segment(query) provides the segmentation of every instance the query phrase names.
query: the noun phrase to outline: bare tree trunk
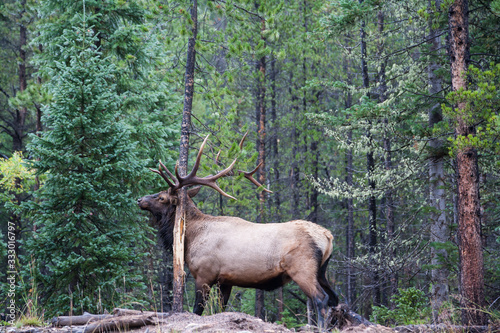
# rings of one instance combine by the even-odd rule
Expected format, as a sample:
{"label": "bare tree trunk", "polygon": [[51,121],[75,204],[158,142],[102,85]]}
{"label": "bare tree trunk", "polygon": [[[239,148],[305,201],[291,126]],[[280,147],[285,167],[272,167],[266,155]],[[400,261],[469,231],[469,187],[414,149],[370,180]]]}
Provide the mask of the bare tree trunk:
{"label": "bare tree trunk", "polygon": [[[257,96],[256,119],[258,131],[257,147],[258,153],[258,164],[262,163],[258,171],[257,177],[260,184],[265,184],[265,148],[266,130],[265,126],[266,118],[265,100],[266,88],[265,84],[266,66],[266,61],[265,57],[262,57],[257,64],[258,78]],[[259,193],[259,200],[260,204],[259,209],[259,222],[264,222],[265,218],[264,214],[265,200],[266,198],[264,190]]]}
{"label": "bare tree trunk", "polygon": [[[19,36],[20,36],[18,53],[19,53],[18,75],[19,83],[19,94],[25,91],[27,87],[26,58],[26,53],[25,48],[27,45],[27,29],[22,18],[22,17],[25,12],[26,0],[21,0],[21,7],[22,9],[20,13]],[[21,107],[17,109],[13,125],[12,140],[13,138],[13,151],[22,151],[24,147],[23,139],[25,135],[25,122],[27,114],[27,107]],[[19,242],[21,239],[22,224],[21,215],[16,213],[12,213],[11,220],[14,224],[15,254],[17,259],[20,252]],[[22,199],[20,194],[15,194],[15,199],[18,206],[22,203]],[[16,178],[15,183],[15,187],[17,188],[21,187],[21,179]]]}
{"label": "bare tree trunk", "polygon": [[[187,173],[191,119],[192,106],[194,91],[194,72],[196,51],[195,46],[197,35],[197,0],[193,0],[190,10],[192,23],[192,35],[189,39],[188,44],[185,80],[185,89],[183,115],[182,119],[179,161],[179,165],[178,169],[181,176],[185,176]],[[173,259],[173,301],[172,312],[183,312],[183,302],[184,280],[185,276],[184,269],[184,249],[185,227],[185,221],[187,201],[187,189],[181,188],[179,194],[179,202],[176,211],[176,215],[174,228]]]}
{"label": "bare tree trunk", "polygon": [[[312,158],[312,175],[314,179],[318,179],[319,174],[319,170],[318,163],[320,154],[318,148],[318,143],[313,137],[310,146],[310,150]],[[310,202],[311,212],[308,219],[312,222],[318,223],[318,197],[319,193],[315,186],[310,190],[312,191],[311,196]]]}
{"label": "bare tree trunk", "polygon": [[[394,210],[393,189],[389,187],[385,193],[385,201],[386,205],[385,210],[387,234],[387,239],[389,246],[393,246],[392,242],[394,238],[395,227]],[[383,57],[384,45],[383,41],[379,41],[378,48],[379,61],[382,61],[380,65],[380,70],[378,75],[379,91],[379,102],[382,103],[386,100],[387,87],[386,78],[386,60],[381,60]],[[384,164],[385,169],[389,172],[393,169],[392,162],[391,139],[390,135],[391,133],[388,129],[388,119],[385,117],[384,122],[386,126],[386,130],[384,134],[384,153],[385,157]],[[398,284],[396,272],[389,272],[389,292],[386,298],[390,300],[392,295],[396,293]],[[382,37],[384,30],[384,13],[381,11],[378,12],[378,32],[380,37]],[[392,255],[395,255],[394,250],[392,250]]]}
{"label": "bare tree trunk", "polygon": [[[271,143],[271,147],[273,159],[274,178],[274,182],[275,186],[278,186],[280,180],[279,151],[278,124],[277,118],[276,95],[276,70],[275,66],[276,60],[273,55],[271,63],[271,116],[272,128],[274,132],[272,138]],[[274,197],[275,207],[276,213],[274,218],[276,223],[281,221],[281,209],[280,190],[274,192],[273,197]]]}
{"label": "bare tree trunk", "polygon": [[[22,18],[22,17],[25,12],[26,0],[21,0],[21,7],[24,9],[20,12],[19,37],[19,47],[18,51],[19,59],[18,69],[19,89],[19,94],[25,91],[27,87],[26,59],[27,33],[27,29]],[[27,113],[27,107],[21,107],[16,110],[15,125],[13,139],[13,151],[23,151],[23,141],[25,134],[25,124]]]}
{"label": "bare tree trunk", "polygon": [[[374,256],[376,250],[377,242],[376,200],[375,196],[371,194],[368,200],[369,224],[369,251],[372,256]],[[364,19],[361,23],[360,33],[361,61],[363,84],[363,88],[368,90],[369,86],[369,80],[367,62],[366,38],[365,27],[365,22]],[[379,306],[381,302],[381,298],[379,282],[379,275],[374,263],[373,270],[371,273],[372,295],[373,299],[373,305]],[[373,152],[371,149],[367,154],[367,171],[369,179],[369,188],[374,192],[376,184],[372,177],[375,167]],[[371,135],[368,133],[369,140],[371,141]],[[361,4],[363,0],[358,0]],[[370,95],[367,91],[367,95],[370,96]]]}
{"label": "bare tree trunk", "polygon": [[[266,93],[266,60],[265,56],[260,58],[256,66],[257,74],[257,89],[256,93],[257,97],[256,110],[256,118],[258,133],[257,145],[258,155],[258,163],[261,164],[257,176],[260,184],[266,184],[265,173],[265,148],[266,130],[265,126],[266,118],[265,97]],[[265,320],[264,295],[264,291],[259,289],[256,290],[255,309],[255,316],[261,319]],[[259,193],[259,208],[258,221],[262,223],[266,222],[265,213],[265,202],[266,198],[264,190]],[[265,30],[265,20],[261,18],[261,32]],[[265,43],[265,39],[262,34],[262,39]],[[256,1],[255,5],[258,9],[258,4]]]}
{"label": "bare tree trunk", "polygon": [[[444,168],[444,158],[443,154],[439,152],[443,145],[442,141],[437,138],[432,137],[429,142],[429,146],[431,150],[431,157],[429,161],[429,196],[430,206],[434,208],[430,215],[431,224],[430,231],[430,241],[433,243],[445,243],[449,238],[449,228],[445,213],[446,204],[445,199],[444,181],[445,177]],[[448,270],[440,265],[444,264],[439,258],[447,259],[447,250],[431,247],[431,264],[433,268],[431,272],[432,285],[431,292],[431,299],[432,313],[434,322],[438,323],[442,321],[439,317],[440,309],[443,303],[447,301],[449,292],[448,277]],[[441,79],[435,73],[441,66],[434,60],[429,65],[428,72],[428,76],[431,98],[434,98],[442,90],[442,84]],[[441,38],[437,35],[437,31],[433,28],[432,20],[429,20],[430,42],[430,53],[435,56],[441,47]],[[431,129],[442,120],[442,116],[440,103],[434,103],[429,110],[429,126]],[[429,10],[434,10],[430,7],[432,6],[439,10],[441,1],[437,0],[433,6],[429,0]]]}
{"label": "bare tree trunk", "polygon": [[[271,86],[271,116],[272,128],[274,131],[271,142],[271,153],[273,158],[274,180],[275,187],[278,186],[280,177],[279,168],[278,124],[277,119],[276,94],[276,70],[275,66],[276,60],[272,55],[271,64],[270,82]],[[281,222],[281,206],[279,190],[274,192],[274,203],[275,207],[274,222]],[[284,302],[283,295],[283,287],[278,288],[278,320],[282,322],[284,309],[283,306]]]}
{"label": "bare tree trunk", "polygon": [[[308,209],[310,213],[307,218],[310,222],[318,223],[318,198],[319,192],[315,186],[310,185],[310,196],[308,202]],[[317,179],[319,170],[318,165],[319,154],[318,147],[318,143],[314,138],[314,136],[308,136],[311,140],[309,146],[312,166],[311,173],[314,179]],[[302,55],[302,65],[303,87],[306,87],[308,78],[306,50],[303,48]],[[308,9],[308,4],[306,0],[302,1],[303,20],[304,36],[306,36],[309,30],[307,15]],[[306,114],[308,111],[307,94],[307,90],[303,89],[302,101],[303,109],[302,114]],[[307,38],[302,41],[307,44]],[[314,101],[313,99],[309,104],[313,105]],[[307,150],[307,142],[304,144],[306,145],[305,149]],[[314,64],[311,69],[314,70]]]}
{"label": "bare tree trunk", "polygon": [[[352,262],[355,256],[355,241],[354,218],[354,201],[352,197],[346,199],[347,213],[346,242],[346,255],[347,259],[346,280],[346,294],[347,302],[351,309],[354,310],[353,306],[356,296],[356,285],[355,270]],[[352,143],[352,132],[350,129],[347,135],[347,140],[348,146],[346,153],[346,183],[350,189],[353,185],[353,150],[350,146]],[[351,86],[352,82],[351,63],[348,55],[344,60],[344,69],[347,75],[347,84]],[[350,91],[346,91],[345,108],[348,109],[352,106],[352,95]],[[346,42],[347,44],[350,38],[347,35]]]}
{"label": "bare tree trunk", "polygon": [[292,161],[289,176],[291,192],[292,192],[292,201],[290,209],[291,218],[293,219],[298,218],[299,200],[298,187],[300,178],[299,177],[299,171],[298,162],[296,158],[299,150],[298,149],[299,134],[297,133],[298,111],[298,99],[296,95],[296,87],[293,83],[293,72],[290,72],[290,79],[289,92],[291,96],[291,108],[292,116],[291,133],[292,157]]}
{"label": "bare tree trunk", "polygon": [[[477,150],[471,145],[464,144],[457,152],[458,192],[458,239],[460,263],[460,276],[462,319],[463,325],[484,325],[489,321],[485,312],[483,259],[481,235],[478,158]],[[467,71],[469,59],[468,10],[468,0],[456,0],[449,8],[449,27],[450,31],[449,50],[451,66],[452,91],[467,90]],[[475,136],[475,130],[474,125],[469,123],[467,105],[464,100],[454,105],[457,115],[455,132],[456,136],[465,140],[470,136]]]}
{"label": "bare tree trunk", "polygon": [[[42,105],[35,103],[36,113],[36,135],[40,137],[42,133],[43,128],[41,119],[42,115],[42,110],[41,112]],[[38,173],[35,177],[35,184],[33,189],[36,191],[40,189],[40,181]],[[41,76],[37,76],[37,85],[41,86],[42,82]],[[38,47],[39,52],[41,53],[43,52],[43,48],[42,44],[39,44]],[[36,224],[33,224],[33,232],[37,232],[37,228]],[[38,157],[37,160],[39,160]]]}
{"label": "bare tree trunk", "polygon": [[[347,286],[347,290],[346,295],[348,304],[352,310],[354,310],[353,305],[356,299],[356,282],[355,269],[353,263],[355,256],[355,238],[354,215],[354,207],[353,198],[349,197],[347,200],[347,218],[346,241],[347,271],[346,270]],[[353,186],[353,155],[352,148],[348,148],[346,155],[346,182],[350,188]],[[352,143],[352,132],[348,131],[348,143]]]}

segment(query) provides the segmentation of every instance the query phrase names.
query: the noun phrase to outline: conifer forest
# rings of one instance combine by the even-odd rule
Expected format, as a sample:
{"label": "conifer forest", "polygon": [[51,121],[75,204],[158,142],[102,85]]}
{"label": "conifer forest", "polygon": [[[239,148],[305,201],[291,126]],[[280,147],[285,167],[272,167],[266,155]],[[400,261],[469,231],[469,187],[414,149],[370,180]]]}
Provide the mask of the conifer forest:
{"label": "conifer forest", "polygon": [[[332,254],[326,270],[326,279],[341,302],[371,322],[387,326],[439,323],[470,326],[500,325],[500,0],[1,0],[0,13],[0,325],[49,322],[53,316],[110,313],[115,307],[162,312],[194,311],[196,275],[184,263],[184,249],[189,246],[191,198],[200,212],[214,216],[236,217],[260,224],[306,219],[328,230],[333,236]],[[225,311],[241,312],[293,328],[306,325],[313,303],[295,282],[270,291],[233,286]],[[177,190],[170,229],[166,231],[157,215],[146,211],[137,199],[170,189]],[[223,311],[216,284],[209,295],[203,316]],[[266,244],[266,235],[249,235],[256,250]],[[195,198],[188,185],[203,184]],[[243,267],[249,264],[246,256],[234,260]],[[191,182],[192,169],[197,169],[197,183]],[[284,239],[292,231],[281,228]],[[305,268],[310,257],[302,253]]]}

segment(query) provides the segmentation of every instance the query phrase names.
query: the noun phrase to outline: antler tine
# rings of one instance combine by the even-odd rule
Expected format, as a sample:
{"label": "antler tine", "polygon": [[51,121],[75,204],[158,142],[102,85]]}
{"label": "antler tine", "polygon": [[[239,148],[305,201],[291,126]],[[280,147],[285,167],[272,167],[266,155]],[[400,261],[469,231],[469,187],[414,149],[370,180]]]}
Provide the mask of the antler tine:
{"label": "antler tine", "polygon": [[162,166],[170,175],[170,173],[167,168],[163,165],[161,161],[159,161],[159,165],[158,170],[150,168],[148,169],[151,170],[153,172],[158,174],[168,183],[169,187],[173,187],[175,186],[168,178],[163,172],[161,169]]}
{"label": "antler tine", "polygon": [[160,159],[159,163],[160,165],[165,171],[171,179],[172,181],[173,179],[175,183],[176,182],[176,178],[175,177],[161,161]]}
{"label": "antler tine", "polygon": [[230,166],[213,176],[208,176],[200,179],[203,179],[210,180],[215,182],[219,178],[227,176],[227,174],[231,172],[237,160],[237,158],[235,158],[235,159],[231,164]]}
{"label": "antler tine", "polygon": [[[199,168],[203,150],[208,140],[209,136],[208,134],[200,147],[195,163],[191,171],[187,176],[183,177],[179,175],[179,171],[178,168],[179,164],[177,161],[175,168],[175,177],[161,161],[158,170],[150,169],[152,171],[161,175],[171,188],[172,192],[185,186],[194,185],[203,185],[208,186],[214,189],[224,196],[236,200],[236,198],[226,193],[218,186],[216,182],[219,178],[228,176],[234,174],[233,169],[234,166],[237,161],[237,158],[225,169],[212,176],[201,177],[197,177],[196,174]],[[239,173],[243,173],[244,177],[251,181],[254,184],[259,187],[264,187],[258,181],[253,178],[253,174],[261,167],[263,162],[261,162],[255,169],[249,172],[239,171]],[[239,144],[240,149],[242,149],[244,141],[249,132],[246,132]],[[174,180],[175,184],[170,181],[161,168],[163,168],[170,178]],[[272,194],[273,192],[265,188],[263,190]],[[216,162],[217,164],[220,153],[220,151],[216,158]]]}
{"label": "antler tine", "polygon": [[181,180],[190,180],[190,179],[195,177],[199,167],[201,158],[203,151],[205,145],[210,135],[211,134],[208,134],[200,147],[195,163],[190,173],[185,177],[177,177]]}
{"label": "antler tine", "polygon": [[191,181],[198,185],[203,185],[208,186],[214,189],[220,193],[221,194],[227,197],[232,199],[237,200],[236,198],[226,193],[217,185],[216,180],[227,175],[227,174],[231,172],[237,160],[236,158],[231,164],[230,166],[215,175],[211,176],[207,176],[202,178],[198,177],[194,177],[188,181]]}
{"label": "antler tine", "polygon": [[215,160],[215,164],[218,165],[219,164],[219,160],[221,152],[220,149],[218,153],[216,156]]}
{"label": "antler tine", "polygon": [[197,180],[197,184],[204,185],[208,186],[214,189],[224,196],[225,196],[234,200],[238,200],[236,198],[226,193],[221,189],[220,188],[215,181],[216,180],[210,179],[216,176],[212,176],[212,177],[208,178],[210,177],[201,178]]}
{"label": "antler tine", "polygon": [[241,140],[239,144],[239,147],[241,151],[243,147],[243,144],[249,132],[247,131]]}
{"label": "antler tine", "polygon": [[179,175],[178,169],[179,161],[177,161],[174,169],[175,174],[177,179],[180,180],[183,178]]}
{"label": "antler tine", "polygon": [[[262,161],[255,169],[249,172],[246,172],[239,170],[240,175],[242,173],[246,179],[247,178],[249,180],[258,187],[263,187],[263,185],[253,178],[253,174],[260,168],[263,163]],[[263,191],[270,193],[274,193],[273,192],[265,188],[263,188]]]}

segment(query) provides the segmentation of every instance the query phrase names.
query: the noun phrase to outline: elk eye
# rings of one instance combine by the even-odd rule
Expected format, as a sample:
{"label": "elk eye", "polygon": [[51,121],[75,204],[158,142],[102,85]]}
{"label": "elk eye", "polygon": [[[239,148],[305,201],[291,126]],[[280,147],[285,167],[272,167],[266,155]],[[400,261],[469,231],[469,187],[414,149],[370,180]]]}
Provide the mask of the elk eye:
{"label": "elk eye", "polygon": [[159,201],[164,201],[164,197],[159,197]]}

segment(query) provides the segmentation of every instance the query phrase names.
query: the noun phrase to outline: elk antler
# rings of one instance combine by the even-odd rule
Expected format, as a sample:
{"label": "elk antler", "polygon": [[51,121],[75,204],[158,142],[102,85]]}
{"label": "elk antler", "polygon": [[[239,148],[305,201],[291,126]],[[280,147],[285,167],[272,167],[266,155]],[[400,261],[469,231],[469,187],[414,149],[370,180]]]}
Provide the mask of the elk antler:
{"label": "elk antler", "polygon": [[151,170],[153,172],[158,174],[168,183],[169,187],[175,187],[176,185],[177,184],[173,184],[163,172],[161,168],[162,168],[165,170],[172,180],[176,180],[174,176],[168,169],[160,160],[158,170],[157,170],[150,168],[148,169]]}
{"label": "elk antler", "polygon": [[[259,169],[264,162],[262,161],[254,170],[249,172],[245,172],[240,170],[238,171],[239,173],[244,175],[245,179],[246,178],[258,187],[262,187],[263,185],[253,178],[253,174]],[[263,191],[270,193],[274,193],[273,192],[265,188],[263,188]]]}
{"label": "elk antler", "polygon": [[[264,162],[262,161],[253,171],[247,172],[239,170],[239,174],[243,174],[245,178],[246,178],[252,182],[254,184],[259,187],[262,187],[263,185],[253,178],[253,174],[259,169]],[[240,150],[243,148],[243,145],[246,138],[248,134],[248,131],[247,131],[241,140],[239,144]],[[265,188],[263,188],[263,190],[269,193],[273,193],[273,192]]]}
{"label": "elk antler", "polygon": [[[200,162],[204,147],[208,139],[209,135],[208,134],[200,147],[195,163],[190,173],[184,177],[179,175],[178,168],[178,162],[175,167],[175,177],[160,160],[158,170],[150,168],[150,170],[160,175],[166,181],[170,188],[171,193],[173,193],[184,186],[203,185],[211,187],[223,195],[232,199],[237,200],[234,197],[224,192],[216,183],[217,179],[231,175],[233,174],[232,170],[237,160],[237,158],[232,162],[230,166],[214,175],[201,178],[196,176],[198,170],[200,165]],[[245,178],[249,179],[253,183],[259,187],[263,186],[253,178],[253,175],[262,164],[262,163],[257,166],[257,168],[250,172],[239,171],[239,173],[243,173]],[[240,142],[240,149],[248,133],[248,131]],[[167,174],[167,175],[162,171],[162,167]],[[266,191],[272,193],[270,190],[264,189]]]}

